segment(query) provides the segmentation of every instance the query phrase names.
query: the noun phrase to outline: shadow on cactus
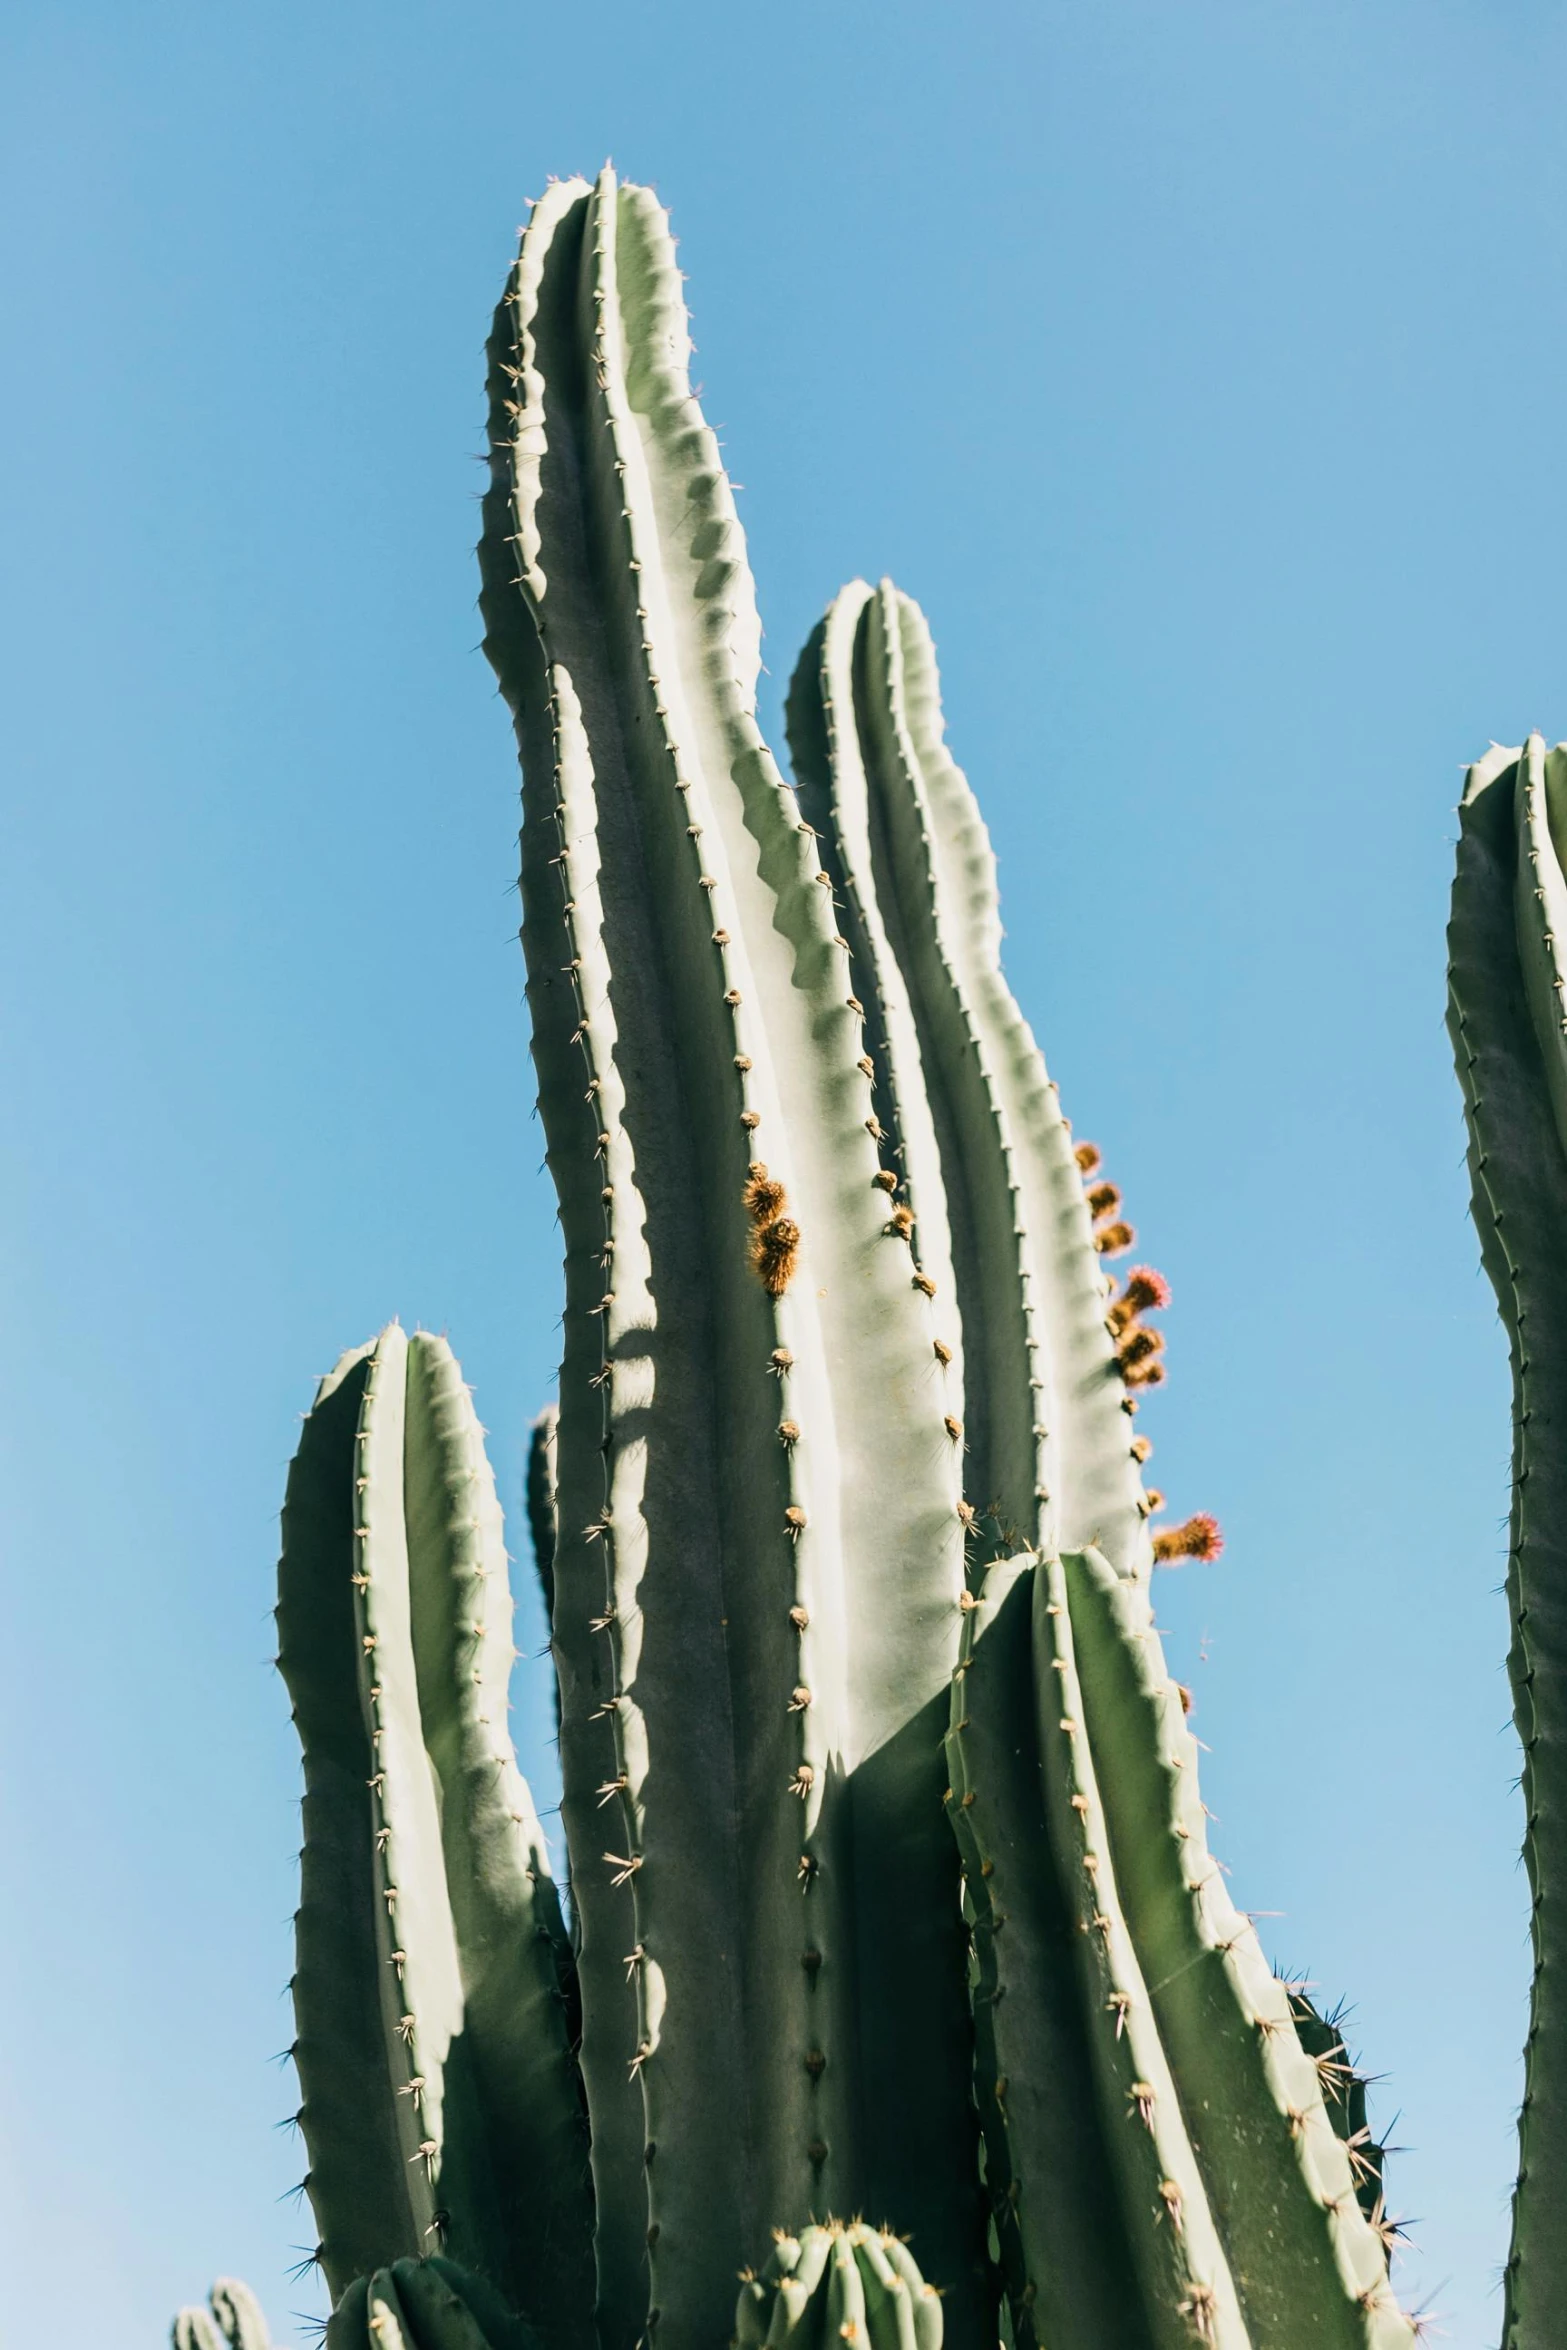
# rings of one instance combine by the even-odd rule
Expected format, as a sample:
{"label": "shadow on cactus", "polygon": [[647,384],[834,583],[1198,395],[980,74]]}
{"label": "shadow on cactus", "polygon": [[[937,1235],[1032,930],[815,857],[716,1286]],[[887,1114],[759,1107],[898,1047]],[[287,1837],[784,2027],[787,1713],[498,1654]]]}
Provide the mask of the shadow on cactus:
{"label": "shadow on cactus", "polygon": [[[570,1930],[505,1728],[512,1608],[495,1488],[470,1400],[445,1342],[392,1327],[323,1381],[288,1482],[279,1644],[305,1756],[305,1842],[295,1985],[302,2122],[336,2349],[368,2331],[416,2350],[505,2350],[523,2319],[550,2350],[842,2341],[955,2350],[1396,2350],[1417,2332],[1390,2286],[1381,2156],[1336,2021],[1275,1976],[1208,1848],[1195,1745],[1152,1620],[1153,1569],[1219,1555],[1205,1512],[1158,1532],[1138,1405],[1164,1377],[1166,1283],[1147,1265],[1110,1275],[1136,1237],[1094,1145],[1076,1139],[1002,970],[994,861],[972,792],[946,749],[933,644],[918,606],[888,582],[844,588],[804,648],[787,699],[791,786],[757,730],[758,617],[729,483],[689,382],[687,321],[666,220],[648,190],[559,182],[534,207],[489,342],[492,470],[481,553],[486,648],[514,717],[522,767],[522,933],[539,1100],[566,1252],[559,1404],[536,1429],[526,1493],[556,1667]],[[1553,1353],[1522,1344],[1530,1276],[1567,1232],[1567,1062],[1551,1029],[1546,1087],[1522,989],[1548,1028],[1563,994],[1530,900],[1521,979],[1503,856],[1505,761],[1475,786],[1455,930],[1455,1018],[1472,1077],[1478,1195],[1518,1182],[1485,1242],[1533,1380],[1513,1584],[1527,1745],[1542,1735],[1554,1468],[1534,1448],[1562,1393]],[[1559,2252],[1521,2192],[1507,2342],[1543,2350]],[[1525,2150],[1560,2179],[1549,2017],[1537,2005]],[[1530,1844],[1542,1962],[1551,1920],[1537,1778]]]}

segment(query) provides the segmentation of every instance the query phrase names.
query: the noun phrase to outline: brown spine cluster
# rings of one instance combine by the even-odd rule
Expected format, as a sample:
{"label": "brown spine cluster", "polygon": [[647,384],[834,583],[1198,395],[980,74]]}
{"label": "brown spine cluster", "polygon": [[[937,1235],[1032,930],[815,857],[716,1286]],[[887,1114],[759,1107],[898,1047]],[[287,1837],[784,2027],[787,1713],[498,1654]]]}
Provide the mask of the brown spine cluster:
{"label": "brown spine cluster", "polygon": [[770,1176],[764,1163],[752,1161],[741,1197],[752,1225],[750,1262],[768,1295],[778,1297],[787,1289],[796,1267],[800,1235],[799,1225],[787,1214],[787,1196],[784,1184]]}

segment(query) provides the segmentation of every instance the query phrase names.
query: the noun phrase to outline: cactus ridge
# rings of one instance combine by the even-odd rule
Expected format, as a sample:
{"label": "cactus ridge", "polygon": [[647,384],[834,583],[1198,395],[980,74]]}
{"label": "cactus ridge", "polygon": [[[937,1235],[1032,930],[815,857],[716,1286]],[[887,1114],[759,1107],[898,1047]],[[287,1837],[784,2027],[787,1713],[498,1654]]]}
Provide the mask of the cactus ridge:
{"label": "cactus ridge", "polygon": [[1567,1866],[1567,1816],[1556,1807],[1552,1756],[1563,1735],[1567,1645],[1567,1445],[1567,1355],[1558,1308],[1559,1266],[1567,1239],[1567,1161],[1564,1157],[1562,851],[1567,805],[1567,745],[1549,750],[1537,734],[1520,750],[1495,747],[1466,777],[1449,936],[1449,1024],[1467,1117],[1474,1221],[1509,1343],[1514,1387],[1513,1494],[1506,1586],[1512,1633],[1508,1666],[1520,1743],[1534,1962],[1511,2248],[1504,2278],[1503,2350],[1540,2350],[1560,2337],[1559,2313],[1567,2301],[1567,2245],[1557,2224],[1555,2184],[1567,2163],[1567,2032],[1553,1959],[1562,1942]]}
{"label": "cactus ridge", "polygon": [[472,1404],[445,1341],[393,1327],[344,1357],[317,1394],[290,1476],[279,1579],[280,1658],[305,1753],[305,1840],[295,1996],[304,2131],[324,2269],[335,2293],[367,2271],[449,2240],[519,2303],[527,2296],[564,2344],[579,2338],[588,2291],[588,2203],[583,2118],[566,2031],[562,1978],[571,1962],[537,1819],[510,1747],[504,1716],[511,1659],[511,1604],[498,1507]]}

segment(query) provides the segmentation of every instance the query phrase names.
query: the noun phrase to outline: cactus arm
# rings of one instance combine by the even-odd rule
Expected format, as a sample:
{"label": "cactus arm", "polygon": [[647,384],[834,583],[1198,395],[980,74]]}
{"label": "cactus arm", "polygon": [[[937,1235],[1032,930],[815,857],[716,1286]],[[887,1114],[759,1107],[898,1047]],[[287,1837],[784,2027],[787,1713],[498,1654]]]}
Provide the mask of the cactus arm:
{"label": "cactus arm", "polygon": [[974,1913],[976,2078],[987,2152],[987,2186],[1017,2344],[1057,2350],[1095,2350],[1109,2342],[1134,2350],[1151,2342],[1136,2293],[1136,2265],[1124,2225],[1080,2005],[1077,1914],[1064,1906],[1044,1820],[1032,1666],[1031,1597],[1035,1565],[1029,1556],[991,1566],[976,1605],[966,1616],[963,1649],[954,1679],[948,1740],[949,1814],[964,1859],[966,1891]]}
{"label": "cactus arm", "polygon": [[1524,1855],[1531,1891],[1534,1964],[1511,2249],[1505,2277],[1504,2350],[1541,2350],[1558,2339],[1567,2292],[1567,2244],[1559,2224],[1560,2183],[1567,2174],[1567,2019],[1559,1986],[1567,1860],[1567,1811],[1557,1806],[1567,1664],[1567,1359],[1557,1271],[1567,1244],[1567,1173],[1548,1074],[1558,1039],[1545,956],[1559,957],[1554,926],[1547,946],[1546,902],[1519,889],[1519,864],[1554,853],[1553,826],[1539,823],[1542,783],[1548,820],[1563,758],[1534,739],[1523,752],[1498,749],[1470,770],[1464,798],[1450,928],[1449,1024],[1468,1115],[1475,1223],[1509,1340],[1514,1386],[1513,1498],[1507,1578],[1512,1634],[1509,1671],[1523,1759]]}
{"label": "cactus arm", "polygon": [[223,2344],[214,2320],[208,2310],[195,2305],[178,2310],[172,2324],[170,2338],[171,2350],[223,2350]]}
{"label": "cactus arm", "polygon": [[1204,2329],[1218,2350],[1246,2350],[1251,2340],[1159,2029],[1155,2006],[1123,1903],[1098,1774],[1100,1745],[1081,1680],[1066,1562],[1054,1556],[1035,1567],[1033,1596],[1035,1699],[1047,1823],[1076,1923],[1087,2036],[1099,2086],[1106,2141],[1118,2170],[1123,2212],[1150,2333],[1161,2350],[1187,2344]]}
{"label": "cactus arm", "polygon": [[399,2076],[390,2078],[381,2018],[382,1957],[378,1942],[371,1781],[375,1767],[359,1689],[353,1575],[356,1570],[355,1508],[360,1414],[373,1346],[348,1352],[321,1385],[290,1470],[284,1509],[277,1617],[280,1662],[302,1746],[304,1785],[301,1897],[296,1920],[295,2055],[302,2094],[300,2118],[309,2160],[308,2183],[321,2237],[320,2258],[334,2295],[388,2252],[417,2251],[426,2217],[415,2209],[416,2184],[403,2149],[396,2092],[411,2070],[399,2056]]}
{"label": "cactus arm", "polygon": [[935,858],[953,896],[954,967],[962,977],[1014,1144],[1020,1218],[1033,1239],[1036,1311],[1050,1334],[1058,1541],[1062,1550],[1091,1540],[1122,1574],[1145,1573],[1151,1561],[1144,1492],[1123,1410],[1123,1392],[1104,1318],[1105,1288],[1067,1124],[1039,1049],[1003,976],[993,853],[971,789],[946,746],[935,655],[927,624],[914,600],[884,586],[877,609],[888,661],[888,713],[921,778]]}
{"label": "cactus arm", "polygon": [[[524,772],[521,884],[533,1055],[565,1249],[565,1306],[551,1571],[551,1636],[557,1683],[565,1823],[583,2026],[580,2061],[591,2121],[598,2318],[608,2350],[637,2340],[647,2302],[645,2131],[642,2091],[631,2067],[640,2041],[639,1992],[625,1957],[640,1945],[632,1889],[602,1862],[606,1848],[631,1851],[620,1803],[606,1813],[598,1792],[622,1777],[618,1636],[606,1598],[603,1535],[612,1390],[640,1367],[608,1368],[603,1298],[623,1285],[612,1269],[614,1241],[638,1216],[619,1132],[606,1142],[596,1094],[613,1069],[614,1022],[597,910],[598,858],[592,764],[570,670],[547,661],[536,612],[521,584],[542,585],[540,511],[554,534],[576,520],[569,488],[545,497],[546,467],[569,468],[569,428],[544,393],[558,366],[568,374],[587,189],[581,181],[555,184],[534,209],[490,342],[491,439],[498,453],[480,549],[487,650],[512,706]],[[588,627],[570,591],[583,563],[551,552],[551,632],[569,652]]]}
{"label": "cactus arm", "polygon": [[1151,1986],[1152,2005],[1248,2317],[1258,2339],[1395,2348],[1414,2339],[1392,2296],[1384,2253],[1359,2204],[1350,2159],[1326,2111],[1316,2068],[1299,2044],[1287,1991],[1267,1965],[1253,1923],[1234,1908],[1207,1845],[1195,1750],[1176,1684],[1168,1677],[1145,1586],[1121,1579],[1104,1557],[1090,1550],[1064,1562],[1073,1637],[1121,1901]]}
{"label": "cactus arm", "polygon": [[[856,581],[841,591],[807,642],[791,681],[785,712],[790,753],[801,809],[816,829],[822,865],[831,872],[838,911],[849,945],[852,992],[863,1005],[862,1042],[872,1066],[872,1109],[885,1132],[880,1154],[887,1169],[899,1173],[903,1203],[914,1217],[911,1247],[935,1285],[936,1321],[950,1360],[945,1389],[951,1413],[965,1421],[965,1446],[971,1456],[976,1433],[966,1405],[962,1343],[942,1154],[922,1067],[917,1024],[901,964],[887,931],[896,920],[896,902],[876,890],[870,832],[872,806],[855,711],[855,650],[865,609],[876,591]],[[977,1482],[989,1492],[981,1466]]]}
{"label": "cactus arm", "polygon": [[[979,1035],[952,925],[963,913],[946,902],[920,774],[900,719],[901,647],[890,590],[870,591],[856,582],[828,610],[821,661],[799,666],[792,690],[804,801],[832,838],[850,904],[881,911],[880,938],[863,923],[863,950],[884,1004],[909,1007],[910,1019],[887,1018],[882,1051],[899,1101],[928,1096],[948,1219],[962,1338],[964,1438],[970,1499],[981,1511],[994,1501],[1019,1539],[1051,1539],[1048,1368],[1030,1299],[1038,1291],[1030,1238],[1020,1214],[1014,1148],[987,1047]],[[806,713],[818,704],[814,745]]]}
{"label": "cactus arm", "polygon": [[354,1564],[355,1648],[361,1702],[372,1744],[371,1798],[383,2039],[393,2068],[406,2072],[395,2088],[399,2133],[421,2253],[439,2249],[445,2064],[449,2047],[462,2028],[462,1987],[444,1869],[437,1793],[424,1740],[414,1648],[404,1476],[408,1351],[404,1332],[395,1323],[380,1335],[368,1364],[356,1441]]}
{"label": "cactus arm", "polygon": [[[500,1509],[472,1401],[446,1341],[419,1333],[407,1345],[405,1485],[413,1644],[422,1739],[440,1783],[440,1834],[462,1978],[463,2124],[449,2116],[443,2162],[455,2253],[495,2279],[563,2345],[583,2339],[592,2308],[592,2213],[585,2120],[562,1992],[573,1966],[540,1826],[506,1731],[512,1644],[512,1606]],[[464,2242],[463,2217],[487,2206],[481,2242]],[[452,2174],[460,2154],[463,2174],[460,2192]]]}
{"label": "cactus arm", "polygon": [[[907,1965],[877,1928],[899,1905],[850,1899],[837,1789],[859,1757],[892,1758],[855,1787],[856,1831],[892,1793],[902,1833],[883,1847],[904,1876],[899,1926],[928,1913],[950,1942],[956,1903],[926,1905],[932,1883],[955,1889],[932,1736],[922,1755],[931,1826],[905,1824],[910,1767],[895,1747],[926,1701],[939,1704],[955,1647],[961,1574],[953,1444],[944,1429],[927,1302],[885,1223],[843,951],[792,804],[758,745],[749,700],[755,624],[729,492],[683,377],[683,322],[668,244],[637,195],[604,181],[580,222],[581,278],[547,262],[511,307],[520,416],[498,436],[499,503],[488,541],[486,614],[506,593],[499,548],[517,544],[520,590],[539,643],[534,674],[508,658],[504,617],[490,628],[504,684],[519,713],[527,800],[540,767],[539,676],[549,683],[553,775],[566,776],[565,735],[583,785],[554,847],[581,990],[576,1066],[611,1139],[599,1164],[563,1141],[556,1170],[564,1206],[609,1194],[611,1282],[599,1325],[608,1379],[590,1441],[594,1466],[627,1464],[620,1499],[594,1503],[612,1632],[672,1643],[618,1676],[622,1796],[644,2001],[637,2054],[647,2122],[655,2304],[672,2331],[710,2326],[715,2237],[740,2247],[739,2216],[804,2213],[879,2179],[875,2142],[897,2151],[897,2097],[865,2094],[834,2019],[860,1979],[912,2031],[936,1998],[961,2034],[961,1980],[947,1964]],[[768,1150],[804,1226],[798,1278],[775,1298],[756,1281],[740,1199],[749,1157]],[[569,1376],[561,1393],[558,1639],[574,1534],[566,1495],[590,1427]],[[927,2189],[937,2210],[962,2204],[964,2112],[935,2132],[911,2079],[902,2092],[956,2193]],[[704,1867],[744,1794],[739,1885]],[[587,370],[570,338],[579,294],[592,345]],[[749,2034],[745,2059],[717,2036],[738,2010]],[[723,1460],[768,1461],[769,1473],[729,1479]],[[739,1954],[740,1999],[714,1988]],[[839,1632],[854,1654],[852,1712]],[[679,1294],[681,1330],[655,1309]],[[652,364],[674,337],[673,374]]]}
{"label": "cactus arm", "polygon": [[[519,429],[497,417],[497,484],[486,541],[488,643],[518,721],[524,772],[524,924],[542,1112],[568,1241],[566,1347],[561,1387],[555,1641],[562,1688],[565,1809],[582,1943],[586,2075],[598,2192],[601,2323],[612,2343],[640,2337],[648,2304],[648,2237],[659,2257],[655,2307],[702,2332],[722,2321],[671,2296],[667,2272],[691,2261],[695,2221],[667,2201],[699,2203],[713,2280],[742,2250],[740,2207],[753,2170],[751,2107],[771,2088],[807,2194],[812,2128],[802,2055],[812,2041],[797,1864],[811,1829],[788,1790],[808,1731],[831,1730],[831,1677],[803,1672],[790,1606],[814,1611],[808,1543],[789,1540],[787,1508],[810,1514],[800,1461],[773,1433],[802,1377],[770,1377],[780,1317],[750,1270],[742,1196],[748,1152],[737,1015],[748,991],[706,937],[663,915],[699,902],[706,863],[662,752],[646,751],[642,704],[614,660],[625,618],[609,590],[610,645],[599,615],[590,452],[617,483],[601,417],[584,416],[578,308],[591,301],[603,238],[585,194],[536,209],[496,338],[501,386],[515,370]],[[745,1913],[734,1864],[716,1869],[749,1774],[762,1831],[743,1859],[774,1880],[765,1926],[790,1944],[770,2080],[752,2080],[740,2052]],[[734,1657],[751,1660],[749,1771],[737,1766],[729,1684]],[[724,1538],[770,1570],[731,1608],[722,1582]],[[818,1699],[810,1717],[788,1716],[788,1691],[807,1677]],[[758,1459],[764,1472],[726,1486],[722,1457]],[[562,965],[572,976],[559,1014],[540,1018]],[[520,596],[504,578],[513,536],[521,554]],[[511,640],[526,626],[537,648],[531,669]],[[733,937],[734,921],[715,907],[706,922]],[[632,614],[632,675],[646,674]],[[616,2096],[636,2100],[634,2140]],[[648,1818],[650,1757],[660,1800]],[[722,1399],[727,1442],[712,1445]],[[669,1906],[655,1923],[662,1874]]]}

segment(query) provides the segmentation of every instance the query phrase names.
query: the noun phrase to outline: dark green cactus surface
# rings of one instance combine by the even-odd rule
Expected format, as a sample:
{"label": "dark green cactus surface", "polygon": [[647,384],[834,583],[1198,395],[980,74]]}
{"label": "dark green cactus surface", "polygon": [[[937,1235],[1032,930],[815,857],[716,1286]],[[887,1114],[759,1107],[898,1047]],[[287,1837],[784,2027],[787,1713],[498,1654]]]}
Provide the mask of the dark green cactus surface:
{"label": "dark green cactus surface", "polygon": [[1414,2335],[1390,2288],[1378,2149],[1336,2027],[1273,1973],[1208,1848],[1194,1743],[1152,1619],[1155,1564],[1218,1551],[1210,1518],[1157,1532],[1136,1410],[1163,1372],[1160,1276],[1106,1271],[1134,1238],[1092,1146],[1077,1141],[1002,969],[995,866],[973,793],[946,748],[933,646],[920,610],[891,584],[845,588],[803,651],[787,701],[794,785],[780,775],[756,723],[759,620],[729,481],[688,379],[689,334],[669,226],[652,195],[603,176],[554,184],[533,209],[488,345],[492,474],[481,551],[486,648],[514,718],[522,765],[521,928],[541,1114],[566,1250],[560,1398],[533,1431],[525,1497],[556,1664],[570,1934],[505,1726],[512,1615],[499,1510],[474,1409],[445,1342],[391,1327],[323,1380],[288,1481],[277,1623],[306,1772],[295,2045],[320,2258],[337,2299],[328,2350],[696,2350],[765,2343],[928,2350],[1400,2350]]}

